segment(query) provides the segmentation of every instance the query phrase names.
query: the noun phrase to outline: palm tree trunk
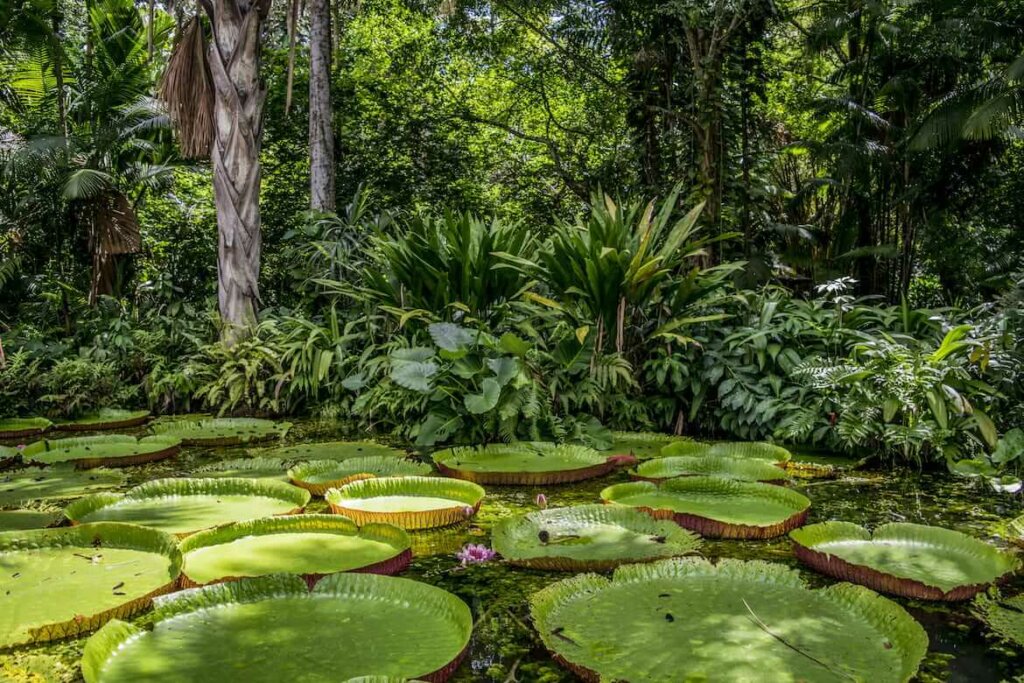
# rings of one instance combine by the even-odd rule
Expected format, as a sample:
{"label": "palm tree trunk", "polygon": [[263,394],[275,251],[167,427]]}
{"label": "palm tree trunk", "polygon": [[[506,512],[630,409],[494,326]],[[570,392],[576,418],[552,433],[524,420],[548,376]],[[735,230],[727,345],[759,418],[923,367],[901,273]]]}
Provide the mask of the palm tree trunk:
{"label": "palm tree trunk", "polygon": [[259,298],[258,279],[261,255],[261,223],[259,201],[261,181],[260,151],[263,106],[266,92],[259,79],[261,25],[269,8],[269,0],[248,5],[231,0],[214,0],[214,39],[210,46],[210,67],[215,91],[214,118],[215,133],[211,152],[219,238],[218,259],[219,307],[222,320],[225,324],[224,339],[229,344],[247,335],[256,321]]}
{"label": "palm tree trunk", "polygon": [[334,146],[332,124],[333,118],[330,91],[332,36],[330,0],[310,0],[310,47],[309,127],[311,207],[314,211],[332,212],[336,209],[335,184]]}

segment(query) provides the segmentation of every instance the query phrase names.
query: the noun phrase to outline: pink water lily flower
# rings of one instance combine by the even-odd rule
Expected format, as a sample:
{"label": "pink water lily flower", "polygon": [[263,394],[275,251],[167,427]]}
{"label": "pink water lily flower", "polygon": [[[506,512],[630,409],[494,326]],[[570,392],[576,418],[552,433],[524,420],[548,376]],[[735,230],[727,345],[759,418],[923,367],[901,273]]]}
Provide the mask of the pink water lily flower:
{"label": "pink water lily flower", "polygon": [[496,557],[497,553],[493,550],[483,545],[477,544],[468,544],[458,552],[456,556],[460,561],[463,567],[472,564],[484,563],[492,560]]}

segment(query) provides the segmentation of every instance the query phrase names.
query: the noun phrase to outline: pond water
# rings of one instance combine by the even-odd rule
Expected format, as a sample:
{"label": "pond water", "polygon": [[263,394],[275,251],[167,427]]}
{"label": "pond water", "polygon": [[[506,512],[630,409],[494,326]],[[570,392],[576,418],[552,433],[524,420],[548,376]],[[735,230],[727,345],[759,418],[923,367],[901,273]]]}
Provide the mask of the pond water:
{"label": "pond water", "polygon": [[[621,472],[578,484],[541,487],[490,487],[480,513],[468,524],[441,530],[412,532],[415,558],[403,576],[428,582],[455,593],[471,606],[476,623],[468,659],[455,676],[454,681],[549,682],[571,681],[575,679],[550,659],[530,625],[527,604],[529,594],[567,575],[562,573],[525,570],[497,562],[461,567],[454,554],[466,543],[490,544],[490,528],[501,518],[536,509],[534,499],[544,492],[550,507],[597,502],[600,489],[628,478]],[[999,543],[995,535],[998,525],[1021,512],[1017,497],[998,495],[943,474],[859,470],[831,480],[803,480],[795,486],[813,501],[810,522],[841,519],[872,527],[886,522],[903,521],[945,526]],[[897,599],[927,630],[931,645],[918,680],[993,681],[1012,679],[1024,672],[1024,657],[988,639],[980,622],[971,615],[969,604],[948,605]],[[20,650],[0,657],[0,681],[76,680],[78,662],[85,639]],[[174,460],[127,469],[129,486],[160,477],[187,475],[200,466],[245,455],[245,448],[199,449],[186,449]],[[786,537],[768,541],[704,541],[701,551],[707,558],[763,559],[799,568]],[[307,422],[290,433],[288,443],[344,438],[336,428]],[[801,568],[802,574],[811,585],[827,585],[830,580]],[[805,454],[796,459],[848,464],[841,460]],[[1024,590],[1024,578],[1018,577],[1007,587],[1011,591]],[[324,501],[315,499],[308,511],[326,511]]]}

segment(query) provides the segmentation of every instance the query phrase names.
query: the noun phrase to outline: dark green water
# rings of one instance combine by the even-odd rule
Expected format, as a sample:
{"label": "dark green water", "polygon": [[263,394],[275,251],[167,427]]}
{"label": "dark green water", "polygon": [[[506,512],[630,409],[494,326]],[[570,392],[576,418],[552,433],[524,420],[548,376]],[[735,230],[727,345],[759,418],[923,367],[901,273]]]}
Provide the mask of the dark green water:
{"label": "dark green water", "polygon": [[[489,530],[502,517],[536,509],[533,501],[538,493],[544,493],[551,507],[598,501],[598,492],[607,485],[628,479],[621,473],[579,484],[544,487],[490,487],[480,512],[469,524],[442,530],[413,533],[415,560],[405,576],[440,586],[458,595],[472,607],[476,623],[469,656],[455,677],[455,681],[540,682],[570,681],[574,679],[549,658],[529,622],[527,602],[531,593],[567,575],[515,568],[496,562],[462,568],[454,555],[465,543],[489,543]],[[1000,524],[1021,512],[1019,498],[972,486],[947,475],[856,471],[834,480],[810,480],[796,487],[812,499],[811,521],[841,519],[872,526],[896,520],[944,526],[1001,543],[994,535]],[[1012,680],[1024,671],[1024,658],[987,638],[982,624],[970,614],[969,604],[947,605],[897,599],[925,626],[932,644],[919,680],[978,681]],[[83,639],[25,650],[0,657],[0,681],[75,680]],[[767,541],[705,541],[701,552],[708,558],[763,559],[797,567],[787,539]],[[165,476],[185,475],[201,465],[246,454],[243,448],[211,450],[187,449],[176,460],[129,469],[130,485]],[[336,429],[310,423],[295,429],[288,442],[341,438]],[[801,569],[803,575],[811,585],[826,585],[829,580]],[[1024,578],[1017,578],[1007,588],[1011,591],[1024,590]],[[323,501],[316,501],[309,511],[322,510]]]}

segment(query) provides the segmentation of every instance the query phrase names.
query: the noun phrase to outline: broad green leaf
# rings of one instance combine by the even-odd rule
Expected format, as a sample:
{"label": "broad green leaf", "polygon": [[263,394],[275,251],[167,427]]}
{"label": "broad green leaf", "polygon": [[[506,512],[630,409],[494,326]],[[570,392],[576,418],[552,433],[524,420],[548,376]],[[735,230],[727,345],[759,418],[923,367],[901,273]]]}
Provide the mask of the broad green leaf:
{"label": "broad green leaf", "polygon": [[469,394],[464,397],[464,403],[467,410],[473,414],[483,414],[495,408],[500,397],[501,390],[501,386],[495,379],[487,378],[483,380],[481,387],[482,391],[480,394]]}

